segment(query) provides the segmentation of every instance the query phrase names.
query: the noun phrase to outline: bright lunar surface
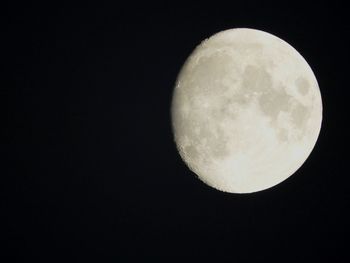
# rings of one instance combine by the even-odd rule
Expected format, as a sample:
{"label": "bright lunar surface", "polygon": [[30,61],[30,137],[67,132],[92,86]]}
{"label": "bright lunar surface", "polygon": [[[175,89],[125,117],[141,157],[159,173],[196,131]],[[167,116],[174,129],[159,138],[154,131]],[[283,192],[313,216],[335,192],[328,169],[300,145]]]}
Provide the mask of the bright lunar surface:
{"label": "bright lunar surface", "polygon": [[303,57],[290,45],[274,35],[254,29],[239,28],[220,32],[205,40],[194,50],[183,66],[178,76],[173,95],[171,113],[174,136],[177,147],[182,158],[188,166],[203,182],[221,191],[236,193],[248,193],[267,189],[283,181],[293,174],[304,162],[311,152],[317,140],[320,130],[322,118],[322,101],[317,81],[310,67]]}

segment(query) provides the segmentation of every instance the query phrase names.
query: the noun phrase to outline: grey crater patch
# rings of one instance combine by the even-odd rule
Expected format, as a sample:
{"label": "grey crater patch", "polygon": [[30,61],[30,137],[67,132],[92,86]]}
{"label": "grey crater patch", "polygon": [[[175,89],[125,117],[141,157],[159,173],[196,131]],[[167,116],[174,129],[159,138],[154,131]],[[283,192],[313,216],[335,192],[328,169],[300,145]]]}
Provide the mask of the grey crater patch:
{"label": "grey crater patch", "polygon": [[272,81],[271,76],[264,68],[256,66],[250,65],[249,65],[245,67],[243,75],[242,88],[244,92],[245,93],[262,92],[271,89],[272,85]]}
{"label": "grey crater patch", "polygon": [[[243,73],[243,78],[239,92],[235,96],[234,101],[242,105],[244,105],[252,102],[252,97],[256,97],[261,110],[270,120],[272,125],[273,125],[277,128],[276,132],[277,138],[281,141],[287,141],[289,137],[289,130],[276,126],[276,124],[278,117],[281,112],[285,112],[290,116],[292,124],[295,130],[298,130],[301,138],[304,133],[307,120],[310,114],[310,109],[303,105],[295,98],[287,93],[285,86],[281,85],[276,88],[273,87],[273,83],[271,75],[268,73],[264,67],[253,65],[247,65]],[[310,87],[308,81],[304,78],[298,78],[295,83],[299,91],[302,95],[306,95]]]}
{"label": "grey crater patch", "polygon": [[310,84],[309,84],[308,80],[302,77],[300,77],[296,79],[295,83],[300,94],[302,95],[306,95],[308,92],[310,88]]}
{"label": "grey crater patch", "polygon": [[291,106],[290,102],[294,99],[289,95],[286,92],[284,87],[280,87],[279,89],[275,90],[274,89],[264,90],[260,97],[259,98],[259,104],[262,111],[274,121],[277,119],[278,115],[281,111],[283,111],[287,112]]}
{"label": "grey crater patch", "polygon": [[225,157],[229,152],[227,146],[228,138],[224,131],[220,128],[216,122],[214,122],[209,125],[202,120],[201,121],[198,117],[197,121],[191,121],[191,119],[187,119],[183,121],[184,124],[181,128],[180,136],[179,140],[185,142],[181,150],[182,150],[183,154],[190,157],[193,161],[204,160],[209,160],[213,157],[219,159]]}
{"label": "grey crater patch", "polygon": [[310,114],[309,109],[305,106],[298,102],[297,102],[292,111],[292,120],[296,128],[297,127],[304,127],[308,118]]}
{"label": "grey crater patch", "polygon": [[243,79],[241,87],[242,91],[241,95],[237,96],[236,100],[242,103],[247,103],[251,96],[256,95],[258,96],[259,105],[263,113],[269,117],[272,121],[276,120],[278,114],[282,111],[288,111],[290,107],[290,103],[293,98],[285,92],[285,87],[279,86],[277,90],[272,87],[273,84],[271,75],[262,67],[248,65],[245,69],[243,75]]}
{"label": "grey crater patch", "polygon": [[191,73],[190,84],[189,82],[190,87],[188,88],[194,87],[198,91],[200,95],[207,96],[215,96],[226,91],[229,87],[228,83],[234,80],[227,81],[230,77],[234,68],[232,64],[232,58],[223,52],[217,52],[209,56],[204,56],[199,58],[196,64],[201,66],[194,66],[193,70]]}

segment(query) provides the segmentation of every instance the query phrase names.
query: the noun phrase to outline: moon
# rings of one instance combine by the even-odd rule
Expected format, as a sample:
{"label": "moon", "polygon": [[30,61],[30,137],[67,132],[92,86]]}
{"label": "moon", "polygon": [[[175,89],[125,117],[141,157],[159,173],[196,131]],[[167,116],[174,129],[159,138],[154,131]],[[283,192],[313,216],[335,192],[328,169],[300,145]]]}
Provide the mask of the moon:
{"label": "moon", "polygon": [[282,182],[298,170],[309,156],[315,145],[320,132],[322,119],[322,100],[316,77],[307,62],[293,47],[283,40],[267,32],[245,28],[239,28],[221,31],[199,44],[185,62],[177,78],[172,97],[171,116],[174,139],[180,155],[189,168],[206,184],[221,191],[233,193],[251,193],[270,188]]}

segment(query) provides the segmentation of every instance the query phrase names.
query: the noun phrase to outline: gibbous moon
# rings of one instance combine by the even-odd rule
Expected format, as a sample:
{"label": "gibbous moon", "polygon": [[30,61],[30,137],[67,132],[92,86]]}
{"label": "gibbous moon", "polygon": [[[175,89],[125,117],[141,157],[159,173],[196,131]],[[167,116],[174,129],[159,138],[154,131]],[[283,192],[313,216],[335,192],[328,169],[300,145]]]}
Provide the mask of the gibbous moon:
{"label": "gibbous moon", "polygon": [[254,29],[239,28],[220,32],[203,41],[192,53],[183,66],[178,76],[173,95],[171,112],[174,137],[180,155],[189,168],[206,184],[219,190],[234,193],[251,193],[272,187],[288,178],[303,164],[311,152],[318,138],[322,120],[322,101],[317,81],[310,67],[303,57],[290,45],[274,35]]}

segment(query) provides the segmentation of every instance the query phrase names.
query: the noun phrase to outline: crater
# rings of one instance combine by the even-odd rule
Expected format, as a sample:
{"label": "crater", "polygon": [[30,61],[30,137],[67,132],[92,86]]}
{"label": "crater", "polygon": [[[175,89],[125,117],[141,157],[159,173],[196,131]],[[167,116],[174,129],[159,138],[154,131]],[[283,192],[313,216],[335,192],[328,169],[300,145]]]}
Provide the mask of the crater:
{"label": "crater", "polygon": [[305,125],[305,123],[309,115],[309,111],[308,108],[300,103],[297,103],[295,107],[293,109],[291,114],[294,125],[299,129],[304,127]]}
{"label": "crater", "polygon": [[192,145],[188,145],[184,147],[184,152],[186,155],[187,156],[192,159],[198,159],[199,155],[199,153],[197,147],[195,147],[195,146],[191,144]]}
{"label": "crater", "polygon": [[206,123],[203,121],[195,123],[187,118],[186,123],[181,132],[182,138],[182,142],[188,141],[185,143],[183,151],[189,158],[197,160],[197,159],[201,158],[205,159],[220,158],[227,156],[228,152],[227,143],[228,139],[226,134],[225,136],[225,131],[220,128],[215,120],[211,121],[210,123]]}
{"label": "crater", "polygon": [[[203,154],[207,156],[212,156],[216,158],[221,158],[227,156],[228,152],[227,143],[228,139],[226,135],[225,136],[225,131],[220,128],[217,124],[211,124],[209,125],[214,125],[207,128],[202,128],[203,132],[200,135],[200,139],[204,145],[206,152]],[[204,124],[202,125],[206,125],[208,124]]]}
{"label": "crater", "polygon": [[296,79],[295,83],[297,87],[298,91],[301,95],[306,95],[308,93],[310,86],[308,80],[302,77],[300,77]]}
{"label": "crater", "polygon": [[[223,97],[220,104],[220,109],[216,110],[214,114],[211,116],[215,117],[214,116],[218,118],[216,119],[223,119],[228,118],[232,120],[237,118],[237,102],[230,97]],[[245,104],[247,102],[246,100]]]}

